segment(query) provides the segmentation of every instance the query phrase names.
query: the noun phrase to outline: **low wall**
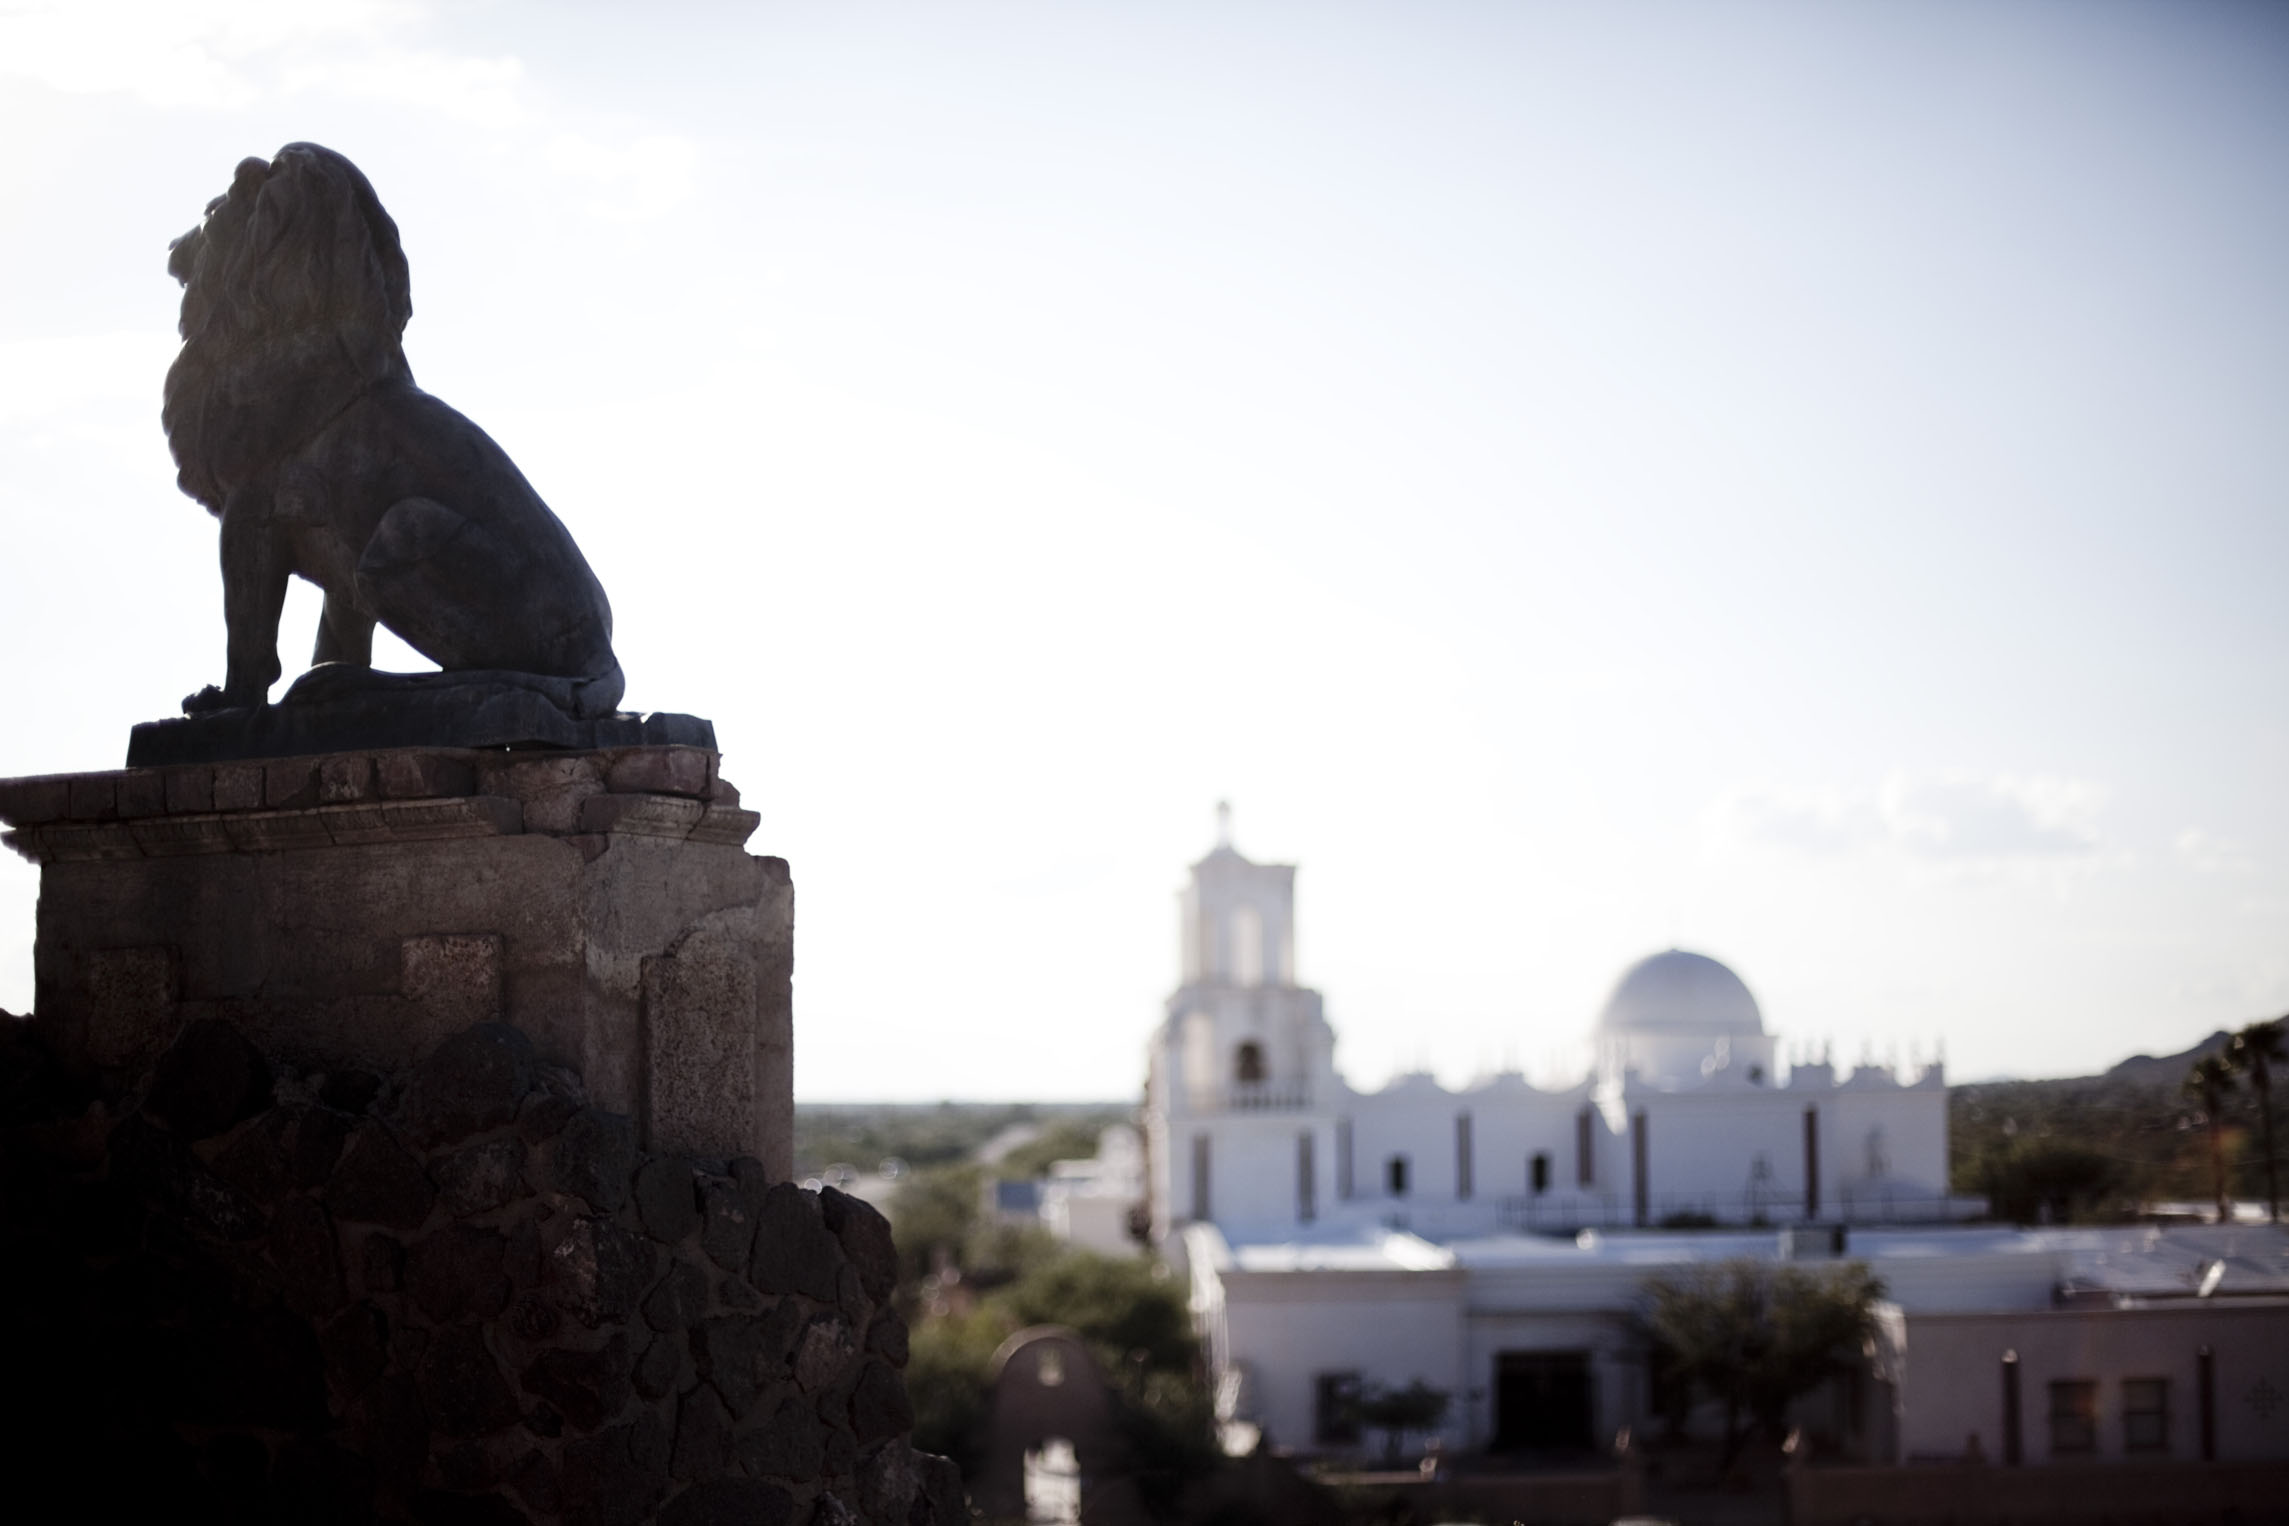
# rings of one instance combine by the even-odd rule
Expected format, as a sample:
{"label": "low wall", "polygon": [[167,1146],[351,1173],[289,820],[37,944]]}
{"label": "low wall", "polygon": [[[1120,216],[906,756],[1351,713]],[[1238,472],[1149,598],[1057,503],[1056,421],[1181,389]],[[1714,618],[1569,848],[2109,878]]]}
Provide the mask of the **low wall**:
{"label": "low wall", "polygon": [[1428,1521],[1454,1516],[1533,1522],[1537,1526],[1602,1526],[1643,1509],[1643,1479],[1631,1468],[1588,1473],[1465,1474],[1432,1480],[1387,1473],[1322,1476],[1318,1482],[1362,1500],[1412,1510],[1412,1518]]}
{"label": "low wall", "polygon": [[1870,1468],[1809,1467],[1789,1473],[1787,1484],[1792,1526],[2010,1526],[2106,1526],[2110,1523],[2234,1523],[2239,1526],[2289,1522],[2289,1463],[2095,1463],[2081,1466],[2005,1467],[1979,1464]]}
{"label": "low wall", "polygon": [[896,1264],[888,1223],[859,1199],[771,1180],[760,1162],[645,1151],[628,1116],[590,1104],[577,1073],[543,1064],[525,1032],[497,1021],[459,1030],[403,1070],[305,1069],[265,1052],[227,1021],[195,1019],[124,1094],[57,1061],[35,1024],[0,1015],[0,1333],[15,1417],[0,1433],[12,1494],[84,1520],[239,1520],[701,1526],[950,1526],[967,1518],[952,1464],[911,1451],[906,1328],[889,1306]]}

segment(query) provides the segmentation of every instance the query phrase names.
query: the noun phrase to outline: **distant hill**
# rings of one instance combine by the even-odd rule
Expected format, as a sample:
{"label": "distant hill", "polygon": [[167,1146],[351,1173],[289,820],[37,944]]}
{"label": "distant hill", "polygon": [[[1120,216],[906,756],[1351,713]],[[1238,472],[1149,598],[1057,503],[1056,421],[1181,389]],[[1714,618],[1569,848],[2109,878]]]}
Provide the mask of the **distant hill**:
{"label": "distant hill", "polygon": [[2182,1053],[2158,1058],[2141,1054],[2127,1058],[2105,1072],[2101,1079],[2151,1085],[2156,1084],[2177,1085],[2199,1059],[2224,1052],[2231,1038],[2230,1032],[2221,1029]]}
{"label": "distant hill", "polygon": [[[2131,1056],[2099,1075],[2027,1081],[2006,1080],[1961,1084],[1950,1089],[1951,1180],[1955,1190],[1988,1195],[2005,1218],[2118,1219],[2156,1201],[2208,1202],[2214,1191],[2208,1132],[2182,1083],[2197,1060],[2223,1051],[2231,1035],[2220,1030],[2180,1054]],[[2245,1086],[2229,1097],[2223,1139],[2229,1191],[2240,1198],[2262,1197],[2264,1181],[2256,1098]],[[2289,1085],[2283,1086],[2275,1126],[2289,1137]]]}

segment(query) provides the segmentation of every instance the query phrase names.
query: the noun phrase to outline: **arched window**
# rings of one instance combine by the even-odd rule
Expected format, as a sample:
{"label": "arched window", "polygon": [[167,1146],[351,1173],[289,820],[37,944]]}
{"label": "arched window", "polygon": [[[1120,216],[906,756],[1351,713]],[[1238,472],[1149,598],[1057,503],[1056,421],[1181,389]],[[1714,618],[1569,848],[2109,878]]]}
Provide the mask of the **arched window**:
{"label": "arched window", "polygon": [[1403,1197],[1407,1195],[1409,1188],[1409,1161],[1406,1155],[1393,1155],[1387,1161],[1386,1172],[1387,1192],[1390,1197]]}
{"label": "arched window", "polygon": [[1529,1179],[1531,1191],[1537,1195],[1546,1193],[1550,1187],[1551,1164],[1549,1155],[1545,1152],[1537,1152],[1532,1156],[1529,1167]]}
{"label": "arched window", "polygon": [[1236,1050],[1234,1075],[1237,1083],[1244,1084],[1262,1083],[1266,1078],[1266,1065],[1262,1046],[1253,1040],[1241,1043]]}

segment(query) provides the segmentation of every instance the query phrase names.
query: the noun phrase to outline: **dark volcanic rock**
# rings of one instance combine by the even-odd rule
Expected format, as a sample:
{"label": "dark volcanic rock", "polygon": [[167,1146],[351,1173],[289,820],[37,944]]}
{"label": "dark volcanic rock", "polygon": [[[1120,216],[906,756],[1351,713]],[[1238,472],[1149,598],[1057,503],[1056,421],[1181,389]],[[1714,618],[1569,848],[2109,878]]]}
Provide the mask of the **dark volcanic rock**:
{"label": "dark volcanic rock", "polygon": [[139,1115],[130,1115],[113,1128],[107,1143],[114,1176],[148,1200],[167,1207],[184,1227],[223,1240],[246,1240],[261,1234],[267,1221],[258,1203],[202,1166],[181,1137],[158,1128]]}
{"label": "dark volcanic rock", "polygon": [[904,1321],[893,1309],[885,1308],[877,1313],[868,1331],[866,1349],[896,1368],[903,1369],[909,1360],[909,1331]]}
{"label": "dark volcanic rock", "polygon": [[214,1157],[211,1165],[216,1176],[260,1205],[271,1206],[295,1183],[285,1145],[291,1133],[291,1118],[283,1111],[272,1113],[234,1135]]}
{"label": "dark volcanic rock", "polygon": [[829,1230],[837,1237],[848,1260],[857,1269],[867,1296],[878,1303],[888,1298],[898,1279],[897,1255],[890,1226],[886,1218],[870,1204],[830,1186],[823,1189],[819,1196],[823,1218]]}
{"label": "dark volcanic rock", "polygon": [[402,1244],[388,1235],[376,1232],[365,1236],[360,1255],[362,1288],[370,1294],[395,1292],[403,1286],[406,1255]]}
{"label": "dark volcanic rock", "polygon": [[764,1197],[754,1243],[752,1278],[765,1291],[782,1294],[795,1291],[829,1304],[836,1299],[839,1252],[835,1240],[826,1228],[817,1197],[790,1183],[772,1185]]}
{"label": "dark volcanic rock", "polygon": [[542,1149],[546,1179],[553,1190],[579,1197],[600,1212],[614,1212],[627,1201],[630,1177],[637,1162],[632,1122],[626,1117],[586,1107],[577,1112]]}
{"label": "dark volcanic rock", "polygon": [[667,1333],[655,1336],[638,1361],[632,1379],[636,1391],[648,1399],[658,1399],[685,1387],[684,1379],[689,1370],[685,1340],[679,1334]]}
{"label": "dark volcanic rock", "polygon": [[750,1474],[803,1481],[818,1477],[825,1463],[828,1430],[808,1404],[791,1397],[781,1403],[766,1422],[739,1436],[738,1457]]}
{"label": "dark volcanic rock", "polygon": [[272,1217],[268,1247],[288,1306],[304,1316],[321,1317],[340,1307],[344,1296],[335,1229],[323,1207],[307,1197],[296,1196],[281,1202]]}
{"label": "dark volcanic rock", "polygon": [[351,1114],[359,1114],[367,1110],[379,1095],[382,1084],[380,1077],[361,1070],[343,1070],[326,1074],[318,1086],[319,1100],[328,1108]]}
{"label": "dark volcanic rock", "polygon": [[653,1277],[657,1250],[653,1242],[605,1218],[581,1218],[550,1254],[544,1270],[544,1283],[554,1301],[588,1326],[627,1319],[633,1312]]}
{"label": "dark volcanic rock", "polygon": [[656,1157],[646,1162],[637,1174],[634,1186],[636,1201],[645,1227],[655,1238],[672,1245],[699,1228],[702,1223],[695,1176],[688,1163],[668,1157]]}
{"label": "dark volcanic rock", "polygon": [[338,1161],[349,1134],[352,1120],[343,1113],[329,1108],[298,1109],[288,1153],[289,1171],[295,1186],[313,1188],[323,1184]]}
{"label": "dark volcanic rock", "polygon": [[683,1481],[702,1481],[726,1472],[732,1457],[732,1428],[730,1416],[713,1389],[702,1385],[683,1395],[677,1406],[678,1417],[671,1462],[672,1476]]}
{"label": "dark volcanic rock", "polygon": [[630,1392],[630,1356],[626,1335],[615,1334],[601,1350],[556,1350],[545,1352],[526,1369],[521,1380],[525,1391],[550,1402],[574,1430],[593,1431],[608,1423],[626,1403]]}
{"label": "dark volcanic rock", "polygon": [[506,1241],[497,1231],[461,1225],[444,1227],[412,1247],[407,1259],[406,1288],[418,1307],[434,1321],[446,1323],[465,1318],[491,1318],[507,1306],[510,1287],[502,1265]]}
{"label": "dark volcanic rock", "polygon": [[718,1479],[683,1490],[659,1515],[659,1526],[793,1526],[795,1505],[792,1496],[775,1486],[748,1480]]}
{"label": "dark volcanic rock", "polygon": [[330,1382],[337,1393],[348,1399],[355,1399],[384,1372],[388,1361],[387,1322],[380,1310],[369,1303],[360,1303],[345,1311],[320,1332],[320,1344]]}
{"label": "dark volcanic rock", "polygon": [[383,1479],[401,1484],[416,1477],[428,1455],[429,1423],[413,1378],[395,1374],[377,1381],[367,1392],[355,1416],[354,1434],[362,1441],[361,1449]]}
{"label": "dark volcanic rock", "polygon": [[654,1330],[671,1331],[687,1329],[706,1313],[709,1298],[707,1274],[701,1268],[679,1258],[671,1266],[667,1275],[644,1300],[642,1309],[645,1320]]}
{"label": "dark volcanic rock", "polygon": [[460,1440],[488,1434],[516,1421],[521,1411],[487,1348],[481,1328],[458,1326],[436,1331],[423,1355],[417,1376],[421,1401],[435,1431]]}
{"label": "dark volcanic rock", "polygon": [[183,1138],[200,1139],[219,1133],[260,1110],[269,1099],[272,1079],[267,1059],[233,1026],[219,1019],[202,1019],[188,1024],[171,1048],[159,1060],[144,1108]]}
{"label": "dark volcanic rock", "polygon": [[647,1410],[636,1420],[591,1437],[567,1441],[562,1449],[561,1474],[566,1520],[578,1526],[621,1526],[641,1520],[653,1507],[667,1486],[670,1441],[666,1425],[656,1413]]}
{"label": "dark volcanic rock", "polygon": [[457,1217],[475,1216],[503,1205],[521,1192],[526,1150],[522,1141],[512,1134],[468,1145],[437,1162],[432,1171],[445,1211]]}
{"label": "dark volcanic rock", "polygon": [[852,1428],[861,1446],[912,1430],[914,1421],[913,1411],[904,1385],[896,1371],[883,1362],[868,1361],[851,1400]]}
{"label": "dark volcanic rock", "polygon": [[759,1391],[766,1347],[763,1321],[750,1315],[705,1319],[692,1334],[692,1351],[700,1376],[714,1386],[735,1418],[744,1417]]}
{"label": "dark volcanic rock", "polygon": [[731,1178],[710,1176],[702,1180],[699,1193],[703,1221],[702,1244],[708,1256],[726,1271],[740,1276],[747,1273],[761,1206],[762,1191]]}
{"label": "dark volcanic rock", "polygon": [[415,1068],[404,1101],[405,1117],[415,1137],[430,1142],[452,1142],[513,1121],[533,1082],[534,1061],[531,1042],[520,1030],[501,1023],[483,1023],[449,1037]]}
{"label": "dark volcanic rock", "polygon": [[338,1219],[377,1223],[399,1229],[416,1229],[427,1217],[436,1194],[419,1163],[380,1122],[359,1123],[325,1190],[326,1202]]}

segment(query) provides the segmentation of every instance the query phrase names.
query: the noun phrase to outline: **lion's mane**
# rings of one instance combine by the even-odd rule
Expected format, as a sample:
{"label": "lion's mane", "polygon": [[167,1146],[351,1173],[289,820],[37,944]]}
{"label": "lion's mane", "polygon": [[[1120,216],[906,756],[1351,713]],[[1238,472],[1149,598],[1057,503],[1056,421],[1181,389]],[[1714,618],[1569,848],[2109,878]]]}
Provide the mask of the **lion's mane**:
{"label": "lion's mane", "polygon": [[268,162],[251,157],[239,164],[229,193],[212,204],[203,226],[178,244],[172,264],[185,283],[180,320],[183,348],[166,377],[162,418],[183,490],[219,515],[229,492],[289,453],[377,384],[412,380],[399,340],[411,314],[408,269],[396,228],[363,174],[344,157],[315,144],[293,143]]}

